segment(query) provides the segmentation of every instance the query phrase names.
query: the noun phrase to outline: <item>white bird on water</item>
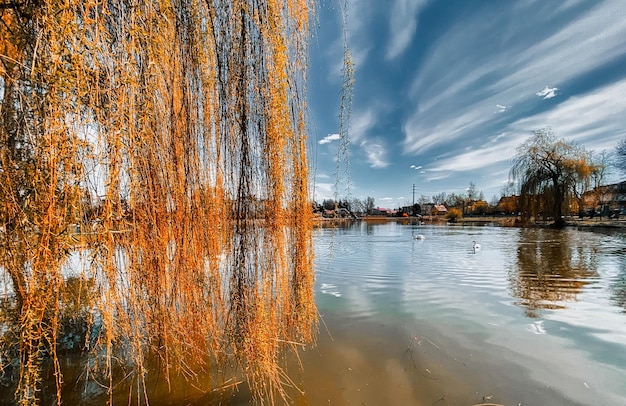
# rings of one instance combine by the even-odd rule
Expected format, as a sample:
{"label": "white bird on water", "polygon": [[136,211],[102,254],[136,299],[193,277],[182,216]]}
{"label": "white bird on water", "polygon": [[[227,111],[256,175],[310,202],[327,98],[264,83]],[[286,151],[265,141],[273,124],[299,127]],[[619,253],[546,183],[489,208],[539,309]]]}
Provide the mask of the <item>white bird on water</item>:
{"label": "white bird on water", "polygon": [[475,241],[473,241],[473,246],[474,254],[477,250],[478,252],[481,248],[481,245]]}
{"label": "white bird on water", "polygon": [[417,235],[413,235],[413,238],[419,240],[423,240],[426,238],[423,235],[419,234]]}

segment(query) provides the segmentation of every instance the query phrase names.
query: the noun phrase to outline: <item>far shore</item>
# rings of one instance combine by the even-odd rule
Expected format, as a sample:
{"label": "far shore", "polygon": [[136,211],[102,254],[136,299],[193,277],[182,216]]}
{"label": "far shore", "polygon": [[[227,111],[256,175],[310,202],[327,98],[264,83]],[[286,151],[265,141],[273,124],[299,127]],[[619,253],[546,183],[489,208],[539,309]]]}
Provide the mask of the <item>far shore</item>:
{"label": "far shore", "polygon": [[[467,225],[488,225],[512,227],[542,227],[550,225],[552,221],[546,221],[538,220],[534,222],[525,224],[521,222],[519,217],[515,216],[487,215],[479,215],[475,216],[466,216],[453,222],[450,221],[443,216],[403,217],[377,216],[364,216],[356,220],[348,218],[327,218],[317,217],[316,219],[319,223],[332,224],[344,224],[356,221],[375,222],[399,222],[405,224],[444,224],[460,226]],[[573,216],[566,218],[566,227],[597,228],[626,228],[626,216],[623,216],[618,219],[610,219],[600,217],[592,218],[586,217],[582,219]]]}

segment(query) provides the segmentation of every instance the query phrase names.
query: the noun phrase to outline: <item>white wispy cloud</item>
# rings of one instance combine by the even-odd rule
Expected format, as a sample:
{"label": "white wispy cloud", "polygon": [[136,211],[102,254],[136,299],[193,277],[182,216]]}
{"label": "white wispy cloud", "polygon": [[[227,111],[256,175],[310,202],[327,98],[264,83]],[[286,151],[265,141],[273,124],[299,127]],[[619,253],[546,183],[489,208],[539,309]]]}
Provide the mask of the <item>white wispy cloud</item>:
{"label": "white wispy cloud", "polygon": [[388,150],[385,141],[379,137],[372,137],[370,133],[377,122],[377,111],[373,108],[369,108],[364,111],[355,112],[351,121],[349,133],[352,144],[358,146],[365,156],[368,163],[371,168],[384,168],[389,165],[388,158]]}
{"label": "white wispy cloud", "polygon": [[387,160],[388,153],[386,148],[382,140],[375,140],[373,141],[365,140],[360,143],[360,146],[365,154],[367,160],[371,168],[384,168],[390,164]]}
{"label": "white wispy cloud", "polygon": [[372,42],[368,39],[371,34],[368,23],[371,19],[377,17],[372,15],[373,11],[371,7],[363,7],[359,0],[348,0],[346,3],[346,26],[342,28],[340,34],[332,45],[328,51],[332,58],[335,62],[330,71],[332,76],[337,80],[341,80],[341,74],[343,66],[344,48],[344,34],[348,44],[348,49],[352,58],[352,61],[356,69],[364,64],[372,48]]}
{"label": "white wispy cloud", "polygon": [[349,135],[352,142],[355,142],[363,138],[366,138],[368,133],[372,127],[374,127],[376,123],[376,116],[375,112],[373,108],[369,108],[364,111],[358,111],[353,113],[351,122],[349,128]]}
{"label": "white wispy cloud", "polygon": [[[508,13],[500,11],[489,14],[481,13],[465,18],[434,42],[419,69],[410,90],[415,109],[406,119],[403,126],[404,136],[403,149],[405,154],[419,155],[433,148],[458,144],[465,146],[469,140],[482,137],[486,132],[502,131],[493,127],[495,121],[493,106],[505,106],[501,100],[514,100],[518,115],[523,111],[535,111],[532,107],[536,103],[536,93],[548,98],[558,94],[556,87],[547,87],[545,94],[536,90],[551,82],[566,83],[588,73],[626,53],[626,26],[623,22],[623,14],[614,12],[621,7],[619,0],[595,3],[587,12],[559,27],[554,22],[564,20],[561,9],[552,9],[552,15],[540,15],[542,25],[547,29],[527,35],[530,20],[536,16],[536,4],[520,3]],[[486,37],[492,38],[493,26],[505,27],[496,38],[497,54],[483,45]],[[554,125],[548,121],[541,126]],[[604,98],[611,99],[605,93]]]}
{"label": "white wispy cloud", "polygon": [[557,137],[571,140],[584,145],[587,150],[601,150],[614,148],[618,141],[626,136],[626,119],[623,114],[626,109],[626,100],[623,96],[626,92],[626,79],[620,81],[571,98],[552,109],[532,116],[519,119],[508,126],[508,131],[514,134],[518,134],[518,138],[523,135],[529,136],[529,131],[546,127],[551,127]]}
{"label": "white wispy cloud", "polygon": [[318,143],[322,145],[325,144],[329,143],[333,141],[341,139],[341,136],[338,134],[330,134],[318,141]]}
{"label": "white wispy cloud", "polygon": [[621,118],[626,110],[626,99],[621,95],[626,94],[626,79],[619,82],[597,89],[589,93],[573,97],[552,109],[529,117],[522,118],[508,125],[506,131],[492,138],[489,144],[482,145],[475,149],[437,160],[435,165],[428,168],[432,172],[448,171],[459,172],[483,169],[496,166],[501,163],[507,163],[515,155],[517,147],[529,137],[533,130],[549,127],[554,131],[557,137],[567,139],[584,145],[586,149],[599,151],[605,149],[612,149],[618,141],[626,136],[625,120]]}
{"label": "white wispy cloud", "polygon": [[626,100],[621,95],[626,94],[626,79],[621,81],[569,99],[548,111],[514,121],[506,127],[506,131],[494,137],[489,143],[478,146],[474,149],[460,153],[451,153],[450,156],[437,159],[429,169],[428,181],[439,180],[456,176],[461,173],[471,172],[484,174],[482,181],[485,185],[491,185],[495,188],[507,178],[511,160],[515,155],[518,146],[531,136],[532,131],[550,126],[557,137],[570,140],[585,146],[587,150],[603,151],[613,149],[619,140],[626,137],[626,129],[623,113],[626,109]]}
{"label": "white wispy cloud", "polygon": [[432,120],[424,119],[418,114],[411,116],[404,126],[405,137],[403,145],[405,153],[416,154],[425,152],[431,148],[441,144],[446,145],[454,142],[455,139],[465,135],[480,124],[485,122],[491,113],[477,107],[474,110],[467,108],[461,109],[460,107],[456,116],[451,117],[446,113],[447,119],[440,113],[435,113],[442,116],[440,119]]}
{"label": "white wispy cloud", "polygon": [[453,174],[454,173],[449,171],[443,172],[445,171],[441,171],[437,172],[430,172],[428,176],[424,179],[428,182],[439,181],[450,178]]}
{"label": "white wispy cloud", "polygon": [[342,18],[341,8],[338,8],[336,13],[338,34],[325,51],[327,58],[331,61],[328,67],[329,78],[329,82],[340,84],[342,79],[342,71],[344,64],[345,45],[347,40],[348,47],[354,67],[357,69],[364,64],[372,48],[372,41],[368,40],[369,31],[368,23],[373,17],[371,7],[363,7],[358,0],[347,0],[345,27],[342,27]]}
{"label": "white wispy cloud", "polygon": [[439,159],[436,164],[429,168],[430,172],[439,172],[443,171],[462,172],[486,168],[507,161],[515,155],[516,148],[524,139],[512,139],[505,142],[497,143],[497,145],[484,145],[479,148],[465,152],[461,154],[457,154],[448,158]]}
{"label": "white wispy cloud", "polygon": [[330,199],[334,197],[334,191],[335,183],[316,183],[315,186],[314,196],[315,200],[320,202],[326,199]]}
{"label": "white wispy cloud", "polygon": [[556,96],[556,91],[560,89],[555,87],[553,88],[548,87],[550,86],[545,86],[542,90],[536,93],[535,94],[540,97],[541,97],[545,100],[546,99],[550,99]]}
{"label": "white wispy cloud", "polygon": [[507,106],[499,104],[497,104],[496,107],[497,108],[496,112],[498,113],[502,113],[507,111],[511,106]]}
{"label": "white wispy cloud", "polygon": [[411,169],[418,170],[422,168],[422,166],[420,165],[410,165],[410,167]]}
{"label": "white wispy cloud", "polygon": [[494,143],[501,139],[502,138],[506,137],[506,133],[504,132],[502,133],[501,133],[491,139],[491,142]]}
{"label": "white wispy cloud", "polygon": [[392,5],[389,24],[390,36],[386,56],[387,59],[393,59],[402,53],[409,45],[415,34],[417,27],[417,21],[420,9],[423,9],[428,2],[427,0],[395,0]]}

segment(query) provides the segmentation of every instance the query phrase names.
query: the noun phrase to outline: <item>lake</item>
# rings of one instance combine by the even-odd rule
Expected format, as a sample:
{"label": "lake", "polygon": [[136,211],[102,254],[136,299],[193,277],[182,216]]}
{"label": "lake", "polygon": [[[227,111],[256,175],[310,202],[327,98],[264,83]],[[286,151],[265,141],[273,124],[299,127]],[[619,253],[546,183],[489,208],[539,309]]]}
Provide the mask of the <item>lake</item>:
{"label": "lake", "polygon": [[[343,227],[317,229],[315,235],[316,267],[316,297],[321,319],[318,347],[303,354],[304,371],[296,379],[304,393],[292,395],[294,404],[415,405],[470,405],[484,403],[511,405],[626,405],[626,235],[618,231],[603,233],[568,229],[411,225],[393,222],[373,224],[360,222]],[[474,240],[482,246],[477,252],[472,249]],[[416,234],[424,235],[424,240],[413,239]]]}
{"label": "lake", "polygon": [[[626,405],[626,230],[599,232],[572,229],[520,228],[488,226],[414,225],[393,222],[375,223],[359,222],[348,225],[317,228],[314,233],[316,280],[315,290],[320,319],[317,347],[301,352],[299,363],[293,360],[287,370],[296,387],[286,388],[293,405],[425,405],[430,406],[487,404],[520,406],[541,405]],[[170,388],[162,382],[149,385],[150,405],[248,405],[252,401],[244,383],[234,392],[217,396],[202,393],[176,377]],[[63,395],[67,404],[85,403],[85,387],[68,385]],[[65,382],[73,382],[83,371],[70,368]],[[106,395],[92,395],[93,404],[106,403]],[[115,404],[129,402],[121,392]],[[473,250],[473,240],[481,245],[480,250]]]}

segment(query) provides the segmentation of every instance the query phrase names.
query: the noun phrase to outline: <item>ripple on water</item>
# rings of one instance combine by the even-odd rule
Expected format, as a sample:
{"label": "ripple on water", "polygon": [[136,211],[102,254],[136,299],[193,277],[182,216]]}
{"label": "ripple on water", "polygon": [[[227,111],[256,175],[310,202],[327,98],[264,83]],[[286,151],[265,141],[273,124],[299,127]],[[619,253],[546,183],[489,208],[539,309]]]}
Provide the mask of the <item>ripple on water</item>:
{"label": "ripple on water", "polygon": [[[334,237],[323,233],[316,236],[316,265],[319,309],[340,310],[343,320],[365,320],[383,324],[392,323],[393,318],[443,326],[464,339],[480,336],[481,344],[505,348],[517,356],[532,360],[533,368],[553,372],[540,377],[545,385],[566,382],[563,387],[570,390],[569,382],[588,382],[584,375],[593,369],[597,386],[609,381],[622,383],[626,377],[626,358],[607,355],[609,346],[613,355],[618,351],[626,352],[626,243],[624,237],[566,230],[501,228],[497,227],[393,226],[382,225],[374,227],[355,228],[354,233]],[[607,383],[604,388],[626,398],[626,389]],[[587,367],[581,371],[561,367],[562,362],[571,363]],[[481,251],[472,251],[473,240],[481,244]],[[535,343],[541,343],[542,356],[538,358]],[[414,240],[413,234],[424,234],[425,240]],[[558,382],[558,372],[564,370],[563,381]]]}
{"label": "ripple on water", "polygon": [[322,283],[320,289],[321,293],[330,295],[336,297],[341,297],[341,293],[338,289],[337,285],[328,283]]}

